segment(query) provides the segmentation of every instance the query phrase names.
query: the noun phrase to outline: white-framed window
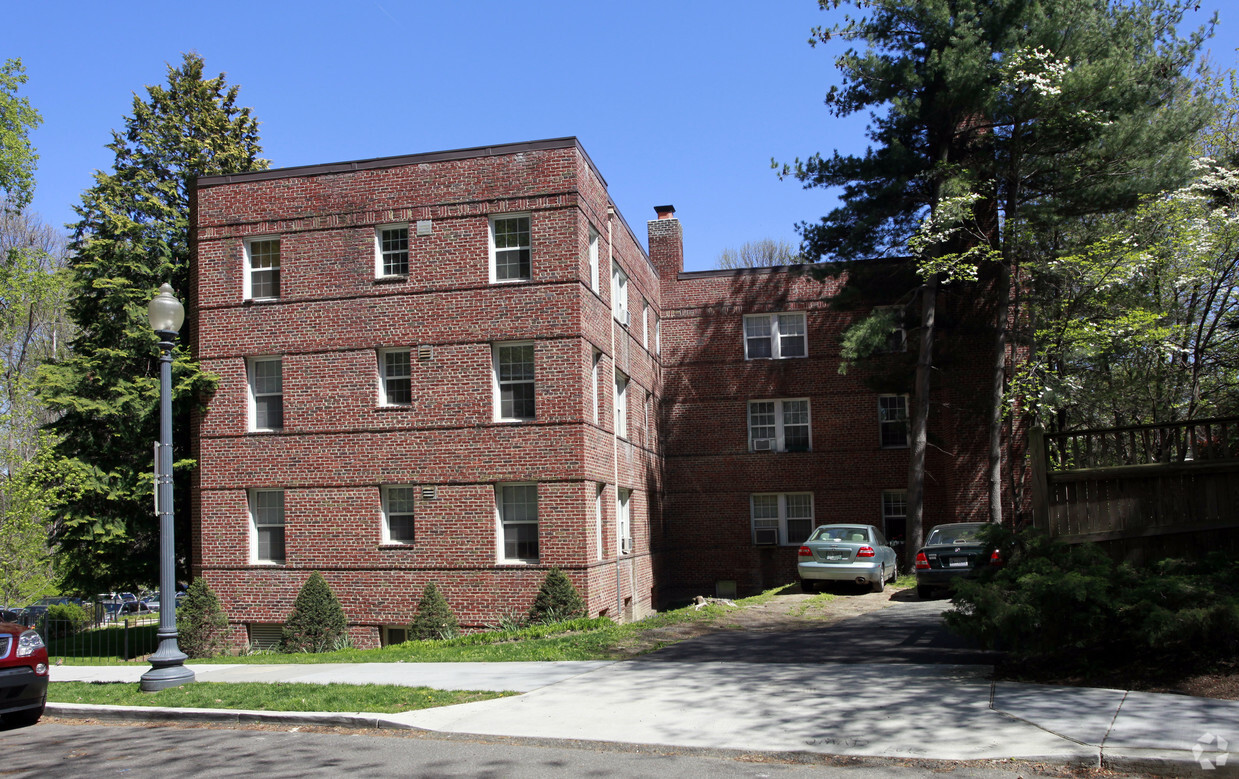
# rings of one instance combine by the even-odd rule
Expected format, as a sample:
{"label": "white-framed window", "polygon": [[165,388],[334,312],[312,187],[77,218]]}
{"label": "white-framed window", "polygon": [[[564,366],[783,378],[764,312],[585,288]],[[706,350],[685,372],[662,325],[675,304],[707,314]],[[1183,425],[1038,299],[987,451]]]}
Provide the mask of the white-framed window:
{"label": "white-framed window", "polygon": [[530,217],[526,215],[498,216],[490,218],[489,232],[490,244],[490,282],[497,283],[519,281],[526,281],[532,278],[531,261]]}
{"label": "white-framed window", "polygon": [[653,407],[652,392],[647,390],[645,394],[644,414],[645,430],[645,440],[646,446],[652,450],[654,449],[653,438],[653,414],[654,416]]}
{"label": "white-framed window", "polygon": [[604,506],[603,501],[605,484],[597,484],[595,496],[594,507],[596,538],[596,559],[600,560],[604,559],[605,554],[604,533]]}
{"label": "white-framed window", "polygon": [[280,295],[281,242],[278,237],[249,238],[245,242],[245,261],[246,265],[245,284],[245,298],[255,300],[279,299]]}
{"label": "white-framed window", "polygon": [[627,438],[627,390],[630,379],[620,371],[615,372],[615,415],[614,424],[615,434],[622,438]]}
{"label": "white-framed window", "polygon": [[599,265],[600,235],[591,225],[589,232],[588,257],[590,280],[590,287],[596,293],[600,293],[600,269]]}
{"label": "white-framed window", "polygon": [[250,562],[259,563],[281,564],[285,562],[285,524],[284,493],[283,489],[254,489],[249,492],[249,505],[251,525],[250,542]]}
{"label": "white-framed window", "polygon": [[907,333],[904,319],[905,313],[905,307],[896,305],[875,307],[874,313],[882,313],[889,314],[893,320],[893,328],[887,337],[886,343],[881,351],[890,353],[907,352]]}
{"label": "white-framed window", "polygon": [[798,545],[808,538],[814,527],[812,492],[798,493],[776,493],[754,494],[750,495],[753,537],[756,544],[768,543],[774,540],[771,535],[777,533],[777,543],[781,545]]}
{"label": "white-framed window", "polygon": [[592,380],[593,420],[596,425],[600,422],[601,394],[601,377],[600,377],[602,353],[595,349],[592,353]]}
{"label": "white-framed window", "polygon": [[808,399],[777,399],[773,400],[749,401],[748,408],[749,439],[750,451],[804,452],[811,451],[810,403]]}
{"label": "white-framed window", "polygon": [[907,513],[907,489],[898,489],[896,490],[884,490],[881,495],[882,507],[883,533],[892,545],[902,545],[906,539]]}
{"label": "white-framed window", "polygon": [[909,444],[909,430],[908,395],[878,395],[878,412],[880,443],[880,448],[906,448]]}
{"label": "white-framed window", "polygon": [[496,485],[496,512],[499,541],[499,560],[507,562],[537,562],[539,556],[538,535],[537,483],[513,483]]}
{"label": "white-framed window", "polygon": [[632,550],[631,523],[631,498],[632,490],[620,488],[617,491],[617,512],[616,516],[617,538],[617,553],[622,554],[630,554]]}
{"label": "white-framed window", "polygon": [[661,318],[655,313],[654,321],[655,355],[661,355]]}
{"label": "white-framed window", "polygon": [[378,364],[380,380],[380,404],[386,406],[404,406],[412,404],[411,377],[411,350],[407,348],[379,349],[378,356]]}
{"label": "white-framed window", "polygon": [[282,381],[282,359],[278,357],[256,357],[248,359],[249,409],[249,431],[269,431],[280,430],[284,427]]}
{"label": "white-framed window", "polygon": [[409,229],[407,224],[401,225],[387,225],[377,227],[375,232],[376,252],[376,277],[398,277],[407,276],[409,271]]}
{"label": "white-framed window", "polygon": [[746,359],[783,359],[807,356],[807,341],[806,320],[804,312],[746,315],[743,321]]}
{"label": "white-framed window", "polygon": [[624,326],[628,326],[628,276],[614,259],[612,265],[612,305],[614,318]]}
{"label": "white-framed window", "polygon": [[383,519],[382,536],[383,543],[402,544],[411,544],[415,541],[414,528],[414,506],[417,494],[417,488],[403,485],[384,485],[381,490]]}
{"label": "white-framed window", "polygon": [[495,421],[527,421],[535,418],[535,353],[534,344],[529,342],[495,343],[493,347]]}
{"label": "white-framed window", "polygon": [[648,350],[650,345],[650,330],[649,307],[647,302],[642,301],[642,347]]}

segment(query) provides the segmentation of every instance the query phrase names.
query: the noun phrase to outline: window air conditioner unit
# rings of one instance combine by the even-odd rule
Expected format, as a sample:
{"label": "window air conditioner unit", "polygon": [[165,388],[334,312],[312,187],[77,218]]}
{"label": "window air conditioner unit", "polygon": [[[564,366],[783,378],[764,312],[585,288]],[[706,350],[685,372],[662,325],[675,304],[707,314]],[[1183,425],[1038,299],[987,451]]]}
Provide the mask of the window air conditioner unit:
{"label": "window air conditioner unit", "polygon": [[633,544],[633,539],[630,537],[623,537],[621,540],[621,553],[625,554],[629,554],[632,552]]}
{"label": "window air conditioner unit", "polygon": [[756,545],[778,545],[778,528],[756,528],[754,531],[754,541]]}
{"label": "window air conditioner unit", "polygon": [[631,317],[630,312],[624,310],[621,322],[623,327],[629,328],[631,323]]}
{"label": "window air conditioner unit", "polygon": [[775,439],[753,439],[753,451],[774,451]]}

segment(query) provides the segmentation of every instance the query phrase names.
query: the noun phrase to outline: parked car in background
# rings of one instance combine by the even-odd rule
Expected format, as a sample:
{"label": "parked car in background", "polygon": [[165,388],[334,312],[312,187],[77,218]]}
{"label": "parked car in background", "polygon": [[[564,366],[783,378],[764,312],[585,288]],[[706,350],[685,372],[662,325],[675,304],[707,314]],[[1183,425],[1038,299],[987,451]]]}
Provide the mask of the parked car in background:
{"label": "parked car in background", "polygon": [[931,530],[924,544],[916,556],[915,569],[918,596],[924,600],[948,591],[953,582],[961,578],[974,576],[988,565],[1000,563],[998,551],[986,554],[986,547],[980,538],[980,531],[988,525],[987,522],[940,524]]}
{"label": "parked car in background", "polygon": [[49,678],[48,657],[47,649],[42,639],[36,631],[14,623],[0,623],[0,720],[5,724],[32,725],[40,719],[44,711]]}
{"label": "parked car in background", "polygon": [[71,603],[82,604],[80,599],[64,596],[52,596],[42,598],[32,604],[25,607],[24,611],[29,624],[41,619],[50,606]]}
{"label": "parked car in background", "polygon": [[156,610],[151,609],[145,602],[139,601],[128,601],[120,604],[116,614],[115,619],[122,619],[129,616],[141,616],[155,614]]}
{"label": "parked car in background", "polygon": [[0,622],[5,622],[22,623],[25,612],[23,608],[11,608],[6,606],[0,609]]}
{"label": "parked car in background", "polygon": [[819,526],[799,548],[797,569],[802,591],[815,592],[823,582],[851,581],[870,588],[875,592],[883,591],[887,581],[894,581],[897,574],[896,553],[887,543],[881,532],[872,525],[839,524]]}

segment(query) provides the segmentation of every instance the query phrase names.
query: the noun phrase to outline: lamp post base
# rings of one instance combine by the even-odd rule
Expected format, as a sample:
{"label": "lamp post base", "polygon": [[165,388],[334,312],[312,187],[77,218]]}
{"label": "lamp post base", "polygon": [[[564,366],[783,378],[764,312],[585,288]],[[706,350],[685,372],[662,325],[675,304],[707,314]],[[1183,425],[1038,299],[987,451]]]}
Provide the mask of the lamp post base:
{"label": "lamp post base", "polygon": [[161,636],[160,648],[149,659],[153,667],[143,674],[140,680],[140,689],[144,692],[153,692],[183,685],[195,681],[195,673],[183,664],[187,657],[176,645],[175,633],[170,637]]}

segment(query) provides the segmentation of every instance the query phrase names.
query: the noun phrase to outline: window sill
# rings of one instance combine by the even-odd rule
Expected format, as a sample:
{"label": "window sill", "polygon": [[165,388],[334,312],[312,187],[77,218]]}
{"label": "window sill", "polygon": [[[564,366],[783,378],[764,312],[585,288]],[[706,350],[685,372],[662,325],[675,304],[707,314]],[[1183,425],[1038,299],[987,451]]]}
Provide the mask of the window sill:
{"label": "window sill", "polygon": [[251,560],[249,564],[252,566],[265,567],[283,567],[287,565],[286,561],[258,560]]}
{"label": "window sill", "polygon": [[252,429],[246,430],[247,434],[256,435],[270,435],[284,433],[284,428],[279,428],[277,429]]}
{"label": "window sill", "polygon": [[243,305],[265,304],[278,302],[282,299],[278,297],[269,297],[265,298],[245,298],[243,301]]}
{"label": "window sill", "polygon": [[415,548],[415,542],[384,541],[377,546],[381,550],[410,549]]}
{"label": "window sill", "polygon": [[376,276],[372,282],[375,284],[395,284],[409,281],[409,276],[406,274],[402,275]]}
{"label": "window sill", "polygon": [[412,411],[414,407],[412,403],[407,404],[385,404],[377,405],[372,409],[376,412],[384,413],[408,411]]}
{"label": "window sill", "polygon": [[496,566],[526,567],[529,566],[535,566],[540,564],[540,559],[520,560],[501,559],[496,561]]}
{"label": "window sill", "polygon": [[505,279],[501,280],[492,278],[490,281],[491,284],[498,285],[529,283],[532,282],[532,278]]}
{"label": "window sill", "polygon": [[536,421],[536,418],[501,418],[492,420],[495,424],[506,425],[526,423],[531,423]]}

